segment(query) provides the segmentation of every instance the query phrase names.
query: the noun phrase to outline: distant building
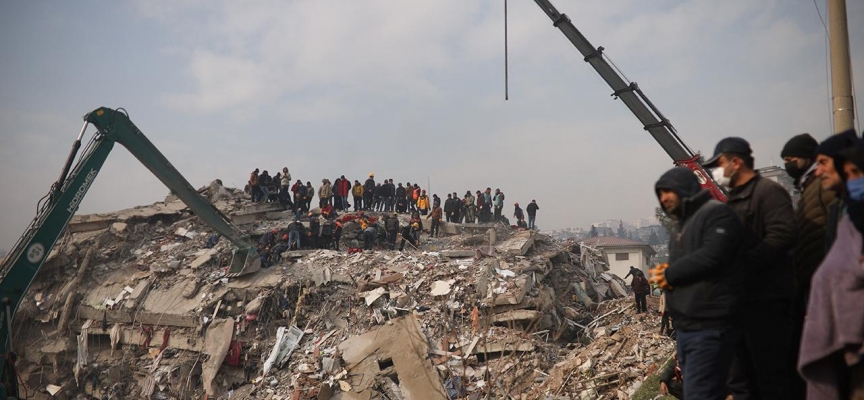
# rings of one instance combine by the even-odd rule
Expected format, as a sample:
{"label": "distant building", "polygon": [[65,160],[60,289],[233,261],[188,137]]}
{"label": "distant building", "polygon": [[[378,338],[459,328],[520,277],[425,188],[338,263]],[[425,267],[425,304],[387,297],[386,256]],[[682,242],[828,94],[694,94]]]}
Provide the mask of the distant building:
{"label": "distant building", "polygon": [[609,264],[610,271],[618,276],[623,278],[629,271],[629,267],[633,266],[641,270],[647,275],[651,259],[656,253],[653,248],[644,242],[614,237],[592,237],[579,242],[584,245],[595,248],[603,252],[607,259]]}
{"label": "distant building", "polygon": [[770,166],[768,167],[760,168],[756,170],[763,178],[769,179],[778,183],[785,188],[793,199],[793,204],[797,204],[800,195],[794,185],[794,181],[783,168],[776,166]]}

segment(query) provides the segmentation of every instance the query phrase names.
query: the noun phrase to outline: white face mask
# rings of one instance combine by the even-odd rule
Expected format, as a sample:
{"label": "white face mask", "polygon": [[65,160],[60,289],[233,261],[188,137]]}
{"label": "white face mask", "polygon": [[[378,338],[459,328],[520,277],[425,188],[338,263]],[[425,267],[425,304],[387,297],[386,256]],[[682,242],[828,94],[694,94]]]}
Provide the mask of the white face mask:
{"label": "white face mask", "polygon": [[713,180],[719,185],[728,187],[731,183],[731,177],[725,176],[725,167],[716,167],[711,172]]}

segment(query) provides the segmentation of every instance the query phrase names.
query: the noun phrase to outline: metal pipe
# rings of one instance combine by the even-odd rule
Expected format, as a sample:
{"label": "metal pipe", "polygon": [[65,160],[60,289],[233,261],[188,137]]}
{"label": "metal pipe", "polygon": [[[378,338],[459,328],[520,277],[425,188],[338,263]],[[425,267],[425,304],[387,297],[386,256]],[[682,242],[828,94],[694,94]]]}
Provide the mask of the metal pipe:
{"label": "metal pipe", "polygon": [[851,67],[847,17],[845,0],[827,0],[832,88],[832,106],[834,126],[834,133],[838,134],[854,128],[854,103],[851,82]]}

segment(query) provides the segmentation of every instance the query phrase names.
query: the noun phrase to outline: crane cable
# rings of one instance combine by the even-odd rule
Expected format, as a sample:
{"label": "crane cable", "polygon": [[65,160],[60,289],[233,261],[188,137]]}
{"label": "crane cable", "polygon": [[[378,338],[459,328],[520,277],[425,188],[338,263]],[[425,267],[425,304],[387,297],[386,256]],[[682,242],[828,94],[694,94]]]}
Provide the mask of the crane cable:
{"label": "crane cable", "polygon": [[505,48],[504,55],[504,61],[505,83],[505,101],[509,99],[509,92],[508,59],[508,44],[507,5],[507,0],[504,0],[504,44]]}

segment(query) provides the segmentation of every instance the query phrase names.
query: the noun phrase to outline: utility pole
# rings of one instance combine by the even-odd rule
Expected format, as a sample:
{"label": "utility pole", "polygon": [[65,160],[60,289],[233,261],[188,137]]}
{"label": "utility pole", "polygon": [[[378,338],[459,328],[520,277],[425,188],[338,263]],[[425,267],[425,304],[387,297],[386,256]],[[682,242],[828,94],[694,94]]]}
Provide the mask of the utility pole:
{"label": "utility pole", "polygon": [[832,88],[832,98],[834,133],[838,134],[850,129],[854,129],[854,104],[851,81],[851,67],[847,17],[845,0],[827,0],[828,21],[830,52]]}

